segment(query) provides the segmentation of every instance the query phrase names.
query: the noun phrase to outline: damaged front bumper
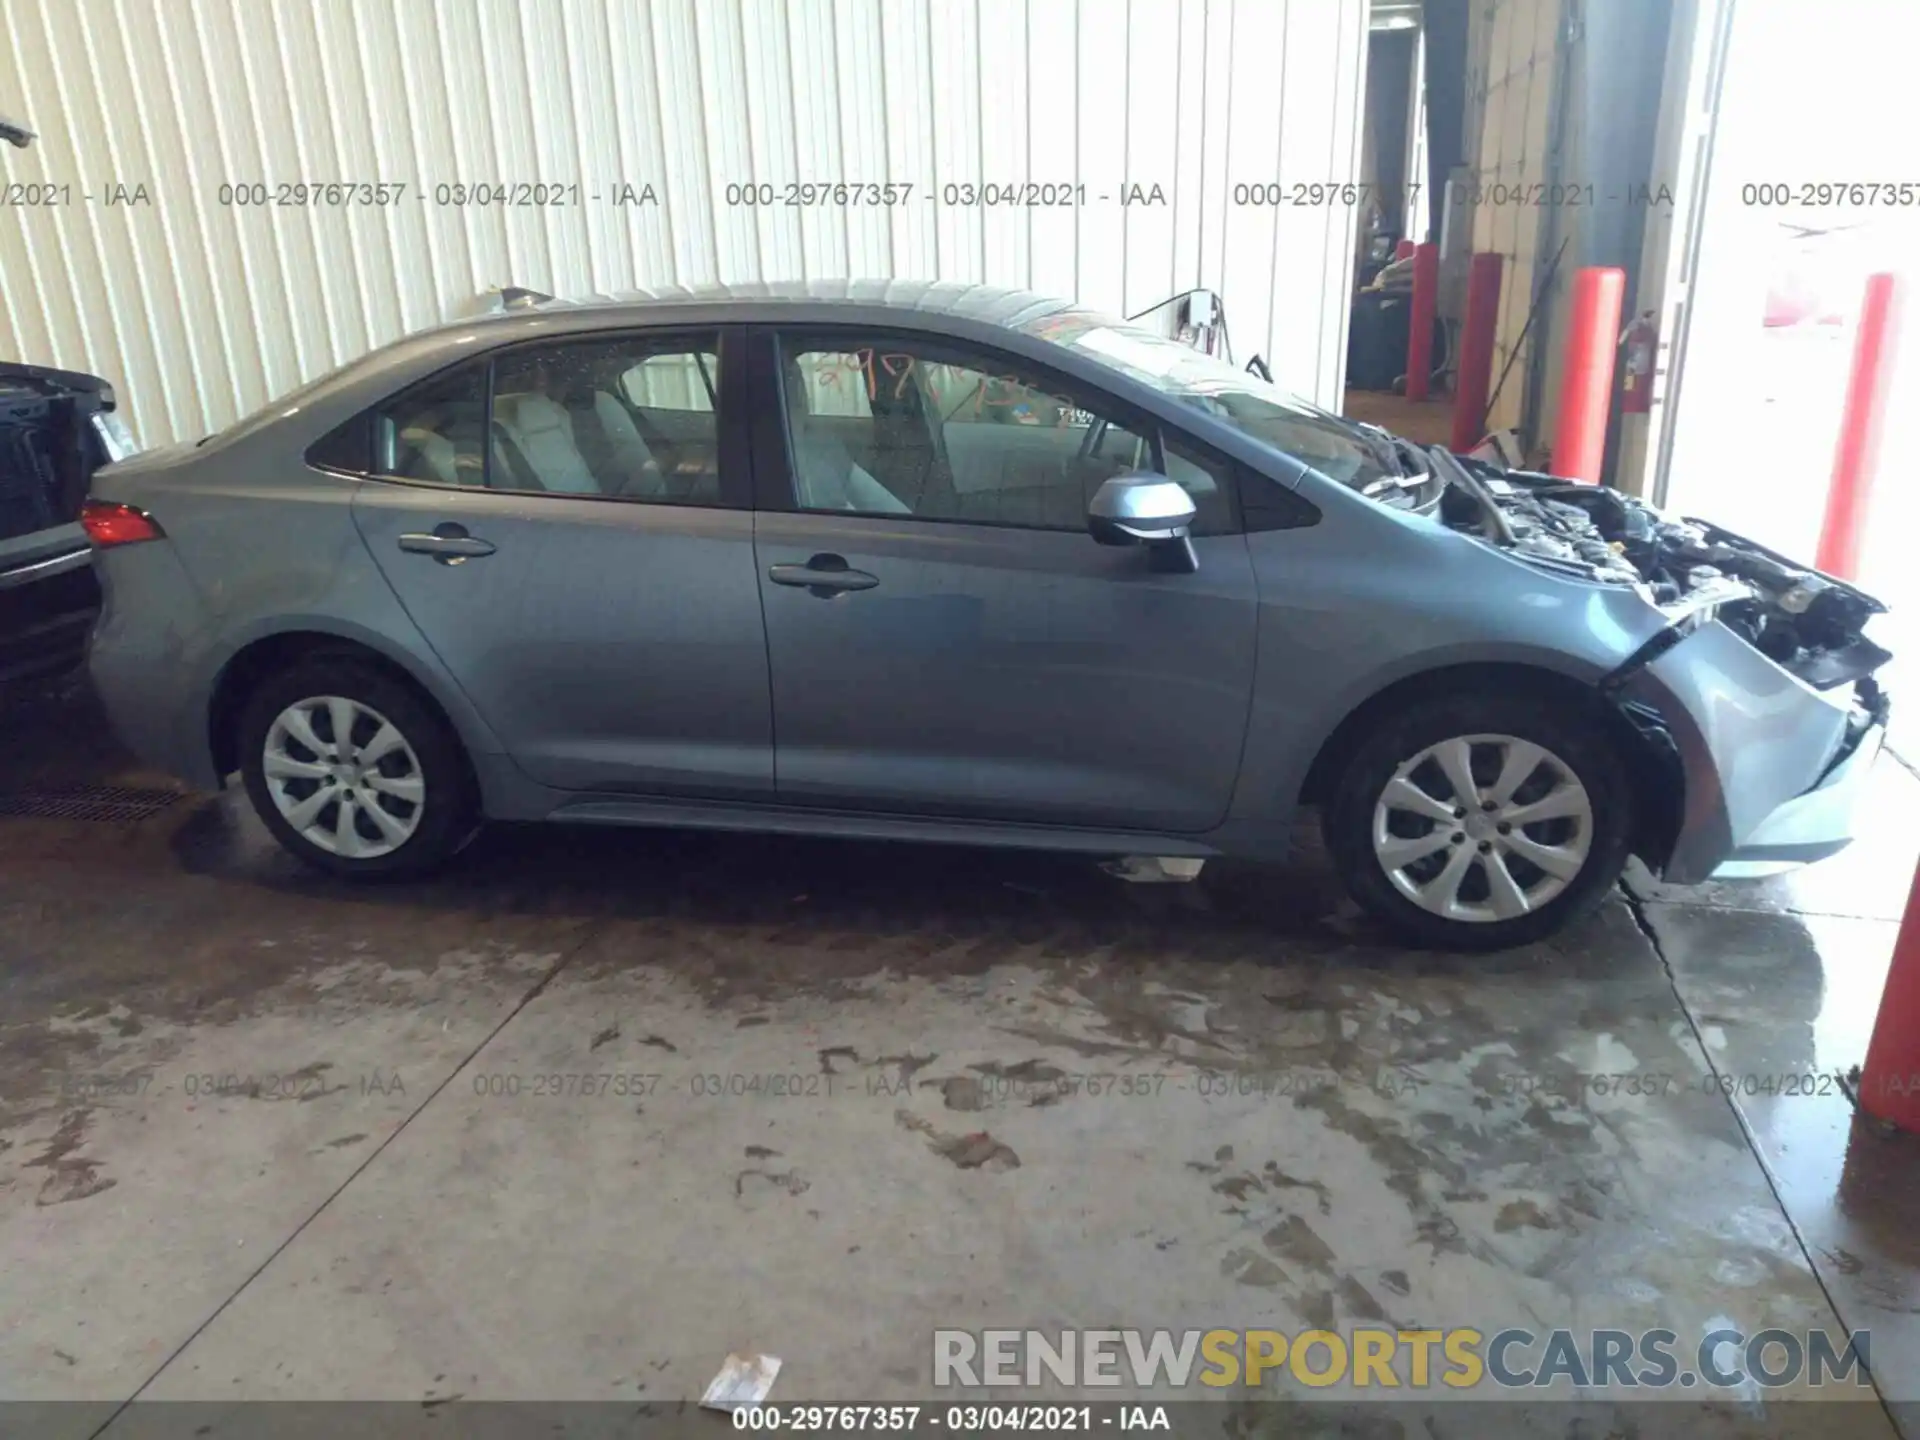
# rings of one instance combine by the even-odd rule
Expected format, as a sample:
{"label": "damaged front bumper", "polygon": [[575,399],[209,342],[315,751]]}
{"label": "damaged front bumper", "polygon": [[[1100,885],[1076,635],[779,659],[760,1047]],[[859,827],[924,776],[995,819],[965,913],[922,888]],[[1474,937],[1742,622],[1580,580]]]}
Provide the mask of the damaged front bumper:
{"label": "damaged front bumper", "polygon": [[1621,703],[1653,718],[1679,769],[1683,798],[1671,849],[1656,867],[1666,880],[1687,885],[1711,878],[1753,878],[1832,856],[1851,842],[1856,804],[1884,741],[1889,703],[1872,679],[1826,690],[1815,689],[1781,668],[1718,621],[1707,621],[1648,657],[1631,662],[1607,686]]}

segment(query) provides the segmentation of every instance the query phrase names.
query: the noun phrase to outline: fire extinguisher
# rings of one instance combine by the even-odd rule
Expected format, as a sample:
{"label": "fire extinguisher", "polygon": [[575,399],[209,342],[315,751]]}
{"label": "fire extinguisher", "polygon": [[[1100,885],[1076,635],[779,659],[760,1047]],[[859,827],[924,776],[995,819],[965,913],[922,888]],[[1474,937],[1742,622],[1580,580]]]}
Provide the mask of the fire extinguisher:
{"label": "fire extinguisher", "polygon": [[1656,311],[1646,309],[1623,331],[1619,342],[1623,357],[1623,377],[1621,391],[1621,413],[1647,414],[1651,412],[1654,373],[1658,342]]}

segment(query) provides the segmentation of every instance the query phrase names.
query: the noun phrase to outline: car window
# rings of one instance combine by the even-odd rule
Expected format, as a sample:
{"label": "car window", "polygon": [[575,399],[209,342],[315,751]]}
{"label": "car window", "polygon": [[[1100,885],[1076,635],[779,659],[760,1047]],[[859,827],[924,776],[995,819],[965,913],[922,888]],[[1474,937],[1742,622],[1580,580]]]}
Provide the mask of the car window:
{"label": "car window", "polygon": [[623,397],[631,406],[679,411],[713,412],[716,408],[717,375],[709,355],[699,352],[650,355],[622,373],[620,384]]}
{"label": "car window", "polygon": [[601,496],[660,503],[719,504],[718,426],[712,385],[718,373],[718,340],[690,343],[684,338],[624,337],[514,349],[492,360],[491,410],[488,406],[488,361],[480,361],[434,377],[375,410],[373,417],[373,474],[422,482],[524,492]]}
{"label": "car window", "polygon": [[[1131,471],[1153,471],[1159,463],[1155,429],[1100,405],[1058,393],[1042,377],[1013,362],[943,342],[841,336],[828,341],[794,337],[784,345],[782,366],[796,501],[802,509],[848,511],[1044,529],[1084,530],[1088,503],[1105,480]],[[1205,504],[1194,533],[1218,533],[1231,528],[1231,497],[1205,468],[1189,464],[1183,482]]]}
{"label": "car window", "polygon": [[494,375],[489,483],[496,488],[614,497],[664,503],[719,504],[718,419],[706,377],[717,374],[718,343],[690,344],[681,338],[624,337],[618,340],[577,342],[515,350],[497,359]]}
{"label": "car window", "polygon": [[1313,467],[1333,479],[1362,490],[1381,479],[1399,475],[1398,465],[1386,448],[1350,421],[1325,412],[1217,358],[1176,341],[1085,310],[1071,309],[1051,313],[1022,327],[1031,335],[1079,352],[1246,434],[1251,439]]}
{"label": "car window", "polygon": [[484,361],[459,367],[419,384],[375,411],[373,427],[373,472],[378,475],[446,485],[479,486],[486,484],[485,458],[487,365]]}

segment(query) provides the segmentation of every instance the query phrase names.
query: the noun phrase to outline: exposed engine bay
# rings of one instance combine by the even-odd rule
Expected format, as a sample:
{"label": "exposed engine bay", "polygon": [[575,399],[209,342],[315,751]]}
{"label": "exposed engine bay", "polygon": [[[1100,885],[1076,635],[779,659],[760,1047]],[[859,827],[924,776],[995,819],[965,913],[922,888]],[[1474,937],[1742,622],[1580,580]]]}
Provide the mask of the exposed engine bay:
{"label": "exposed engine bay", "polygon": [[1673,518],[1622,492],[1528,471],[1507,470],[1438,452],[1435,467],[1451,481],[1435,498],[1441,520],[1550,567],[1572,569],[1588,578],[1632,585],[1677,619],[1691,615],[1715,617],[1788,671],[1818,689],[1831,689],[1866,677],[1892,657],[1862,633],[1869,618],[1886,610],[1884,604],[1847,585],[1794,564],[1759,545],[1699,520]]}

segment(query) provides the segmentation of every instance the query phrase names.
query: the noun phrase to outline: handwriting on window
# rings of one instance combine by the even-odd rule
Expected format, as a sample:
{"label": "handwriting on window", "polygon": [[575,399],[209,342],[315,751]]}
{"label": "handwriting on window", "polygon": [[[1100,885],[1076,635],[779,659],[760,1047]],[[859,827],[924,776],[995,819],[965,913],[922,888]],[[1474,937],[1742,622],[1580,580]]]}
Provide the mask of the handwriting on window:
{"label": "handwriting on window", "polygon": [[891,400],[903,400],[919,386],[922,394],[940,408],[942,420],[979,419],[993,411],[995,419],[1009,419],[1041,425],[1050,411],[1054,427],[1090,426],[1095,418],[1068,398],[1044,392],[1011,375],[993,375],[953,363],[924,361],[910,353],[864,349],[848,352],[816,352],[810,356],[813,392],[824,401],[837,393],[846,397],[861,392],[870,405],[884,396]]}

